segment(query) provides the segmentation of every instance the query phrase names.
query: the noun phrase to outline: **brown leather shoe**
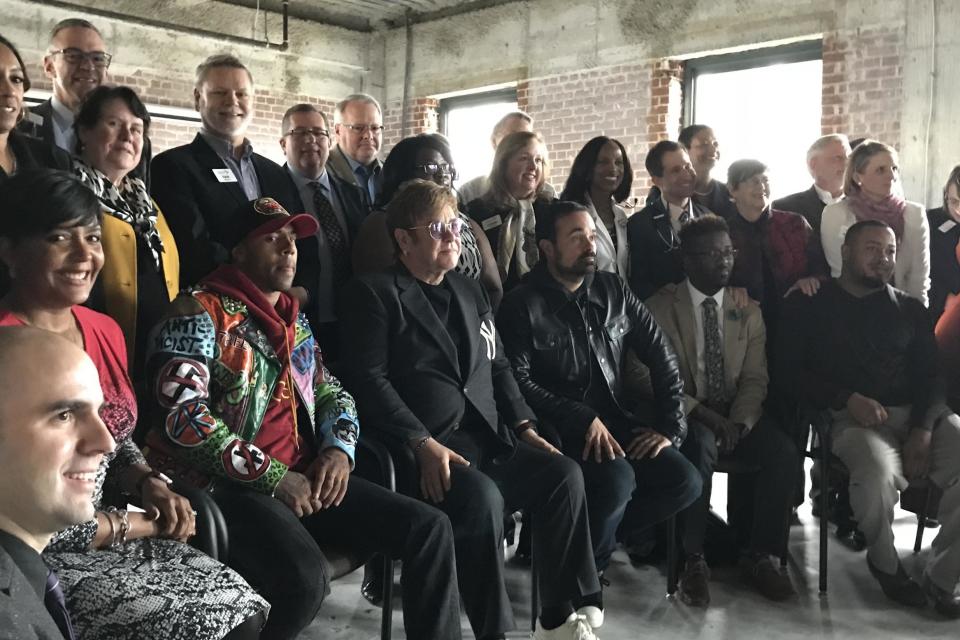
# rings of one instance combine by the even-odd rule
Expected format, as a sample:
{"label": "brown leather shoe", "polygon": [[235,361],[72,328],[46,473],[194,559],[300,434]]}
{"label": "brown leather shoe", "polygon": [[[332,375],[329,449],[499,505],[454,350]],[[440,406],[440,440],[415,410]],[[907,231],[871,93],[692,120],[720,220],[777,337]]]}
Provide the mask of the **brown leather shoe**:
{"label": "brown leather shoe", "polygon": [[680,578],[680,599],[689,606],[700,607],[708,607],[710,600],[709,585],[710,571],[702,554],[692,554],[686,557],[685,568]]}
{"label": "brown leather shoe", "polygon": [[796,592],[788,575],[780,571],[776,563],[766,554],[750,554],[743,557],[741,563],[742,579],[753,587],[763,596],[774,601],[782,601],[794,596]]}

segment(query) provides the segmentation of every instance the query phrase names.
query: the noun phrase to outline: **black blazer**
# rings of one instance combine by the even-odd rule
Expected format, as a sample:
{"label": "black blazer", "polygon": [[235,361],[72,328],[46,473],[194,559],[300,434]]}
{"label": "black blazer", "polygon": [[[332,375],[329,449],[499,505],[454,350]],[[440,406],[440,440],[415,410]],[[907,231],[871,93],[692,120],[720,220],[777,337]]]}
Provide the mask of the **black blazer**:
{"label": "black blazer", "polygon": [[[165,151],[154,159],[151,168],[153,179],[150,192],[165,216],[175,238],[180,256],[180,287],[194,285],[217,266],[228,261],[229,253],[223,243],[231,234],[231,217],[240,205],[248,201],[240,182],[219,182],[213,170],[227,168],[225,163],[198,133],[191,143]],[[262,196],[274,198],[291,213],[299,213],[302,208],[294,184],[282,167],[262,156],[253,153],[253,163],[258,179]]]}
{"label": "black blazer", "polygon": [[[40,168],[46,168],[72,171],[72,161],[71,156],[58,147],[49,145],[16,129],[10,132],[8,142],[16,160],[18,171]],[[0,184],[10,177],[0,168]]]}
{"label": "black blazer", "polygon": [[811,186],[808,190],[792,194],[779,199],[772,203],[772,209],[793,212],[800,214],[809,222],[818,238],[820,234],[822,213],[826,205],[820,200],[815,188]]}
{"label": "black blazer", "polygon": [[356,400],[363,426],[403,443],[430,435],[444,442],[462,419],[469,401],[501,444],[499,453],[511,453],[517,443],[512,428],[524,420],[534,421],[534,415],[522,397],[496,330],[491,306],[485,292],[477,281],[451,271],[444,276],[452,294],[451,311],[456,306],[464,322],[461,333],[468,342],[469,357],[466,372],[462,372],[454,343],[418,284],[402,265],[383,271],[364,275],[352,280],[344,292],[340,313],[342,352],[350,356],[343,359],[342,379]]}
{"label": "black blazer", "polygon": [[[957,249],[960,242],[960,225],[949,223],[954,221],[949,213],[942,207],[926,210],[930,228],[930,273],[931,285],[929,297],[931,314],[934,324],[944,312],[948,295],[953,294],[960,294],[960,264],[957,257]],[[941,229],[946,226],[946,231]]]}
{"label": "black blazer", "polygon": [[[629,283],[633,291],[641,300],[645,300],[667,284],[681,282],[685,277],[679,245],[679,239],[672,226],[662,200],[657,192],[658,198],[648,198],[647,205],[628,219],[627,228],[629,255]],[[691,212],[694,218],[711,212],[695,202],[691,201]]]}
{"label": "black blazer", "polygon": [[0,544],[0,639],[33,640],[63,640],[63,636],[45,607],[43,601],[21,570],[4,547]]}
{"label": "black blazer", "polygon": [[[29,109],[28,114],[18,126],[19,131],[42,141],[50,147],[57,149],[53,127],[53,115],[52,98]],[[152,155],[152,146],[149,138],[144,136],[140,162],[134,172],[144,180],[149,190],[150,184],[150,167]],[[76,149],[64,150],[68,155],[76,155]]]}

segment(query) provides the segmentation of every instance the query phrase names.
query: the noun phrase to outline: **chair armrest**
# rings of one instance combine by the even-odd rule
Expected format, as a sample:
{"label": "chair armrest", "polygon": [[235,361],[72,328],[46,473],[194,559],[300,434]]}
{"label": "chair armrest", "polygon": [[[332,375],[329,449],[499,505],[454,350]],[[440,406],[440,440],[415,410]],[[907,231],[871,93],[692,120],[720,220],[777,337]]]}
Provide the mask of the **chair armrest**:
{"label": "chair armrest", "polygon": [[[378,451],[377,455],[385,455],[390,460],[394,481],[393,490],[407,496],[416,497],[419,493],[419,468],[414,453],[406,443],[396,438],[390,437],[389,432],[374,427],[366,426],[363,435],[358,442],[372,447],[376,447]],[[358,468],[360,465],[360,456],[358,455]],[[369,466],[369,456],[366,464]]]}
{"label": "chair armrest", "polygon": [[228,539],[227,526],[221,511],[209,492],[175,480],[170,488],[178,494],[188,499],[196,513],[196,535],[189,540],[189,544],[213,558],[226,563],[228,556]]}
{"label": "chair armrest", "polygon": [[365,434],[357,441],[356,454],[356,466],[355,473],[364,478],[382,486],[392,492],[396,492],[396,473],[393,459],[390,452],[382,442]]}

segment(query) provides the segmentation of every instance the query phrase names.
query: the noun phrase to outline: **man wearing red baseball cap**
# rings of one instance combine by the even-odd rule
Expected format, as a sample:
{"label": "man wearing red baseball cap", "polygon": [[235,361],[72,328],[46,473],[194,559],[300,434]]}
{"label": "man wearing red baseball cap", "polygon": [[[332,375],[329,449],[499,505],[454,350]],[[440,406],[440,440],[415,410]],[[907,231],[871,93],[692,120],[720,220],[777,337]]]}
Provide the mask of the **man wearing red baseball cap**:
{"label": "man wearing red baseball cap", "polygon": [[404,620],[408,638],[460,639],[459,605],[452,532],[448,518],[435,508],[350,475],[359,428],[354,400],[324,366],[318,346],[296,298],[288,295],[297,267],[296,240],[315,234],[319,223],[309,214],[291,215],[270,197],[244,204],[231,218],[233,225],[226,240],[232,261],[215,269],[194,288],[181,293],[171,306],[171,312],[151,336],[146,366],[159,417],[148,436],[148,456],[155,468],[210,489],[227,522],[230,552],[228,562],[272,604],[263,638],[293,638],[313,620],[330,587],[319,542],[362,552],[380,551],[403,561],[403,583],[417,586],[403,591]]}

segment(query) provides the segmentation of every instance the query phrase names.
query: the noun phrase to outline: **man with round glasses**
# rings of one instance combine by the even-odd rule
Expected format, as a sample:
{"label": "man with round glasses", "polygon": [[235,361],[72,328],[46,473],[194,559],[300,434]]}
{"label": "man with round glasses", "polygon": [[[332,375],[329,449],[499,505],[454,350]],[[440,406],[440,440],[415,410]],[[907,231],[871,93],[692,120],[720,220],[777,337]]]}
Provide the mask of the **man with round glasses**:
{"label": "man with round glasses", "polygon": [[342,185],[346,201],[345,215],[357,224],[363,220],[378,200],[382,184],[382,164],[377,156],[381,147],[384,127],[381,107],[373,97],[366,94],[351,94],[336,104],[334,115],[334,131],[337,143],[331,151],[327,164],[333,178]]}

